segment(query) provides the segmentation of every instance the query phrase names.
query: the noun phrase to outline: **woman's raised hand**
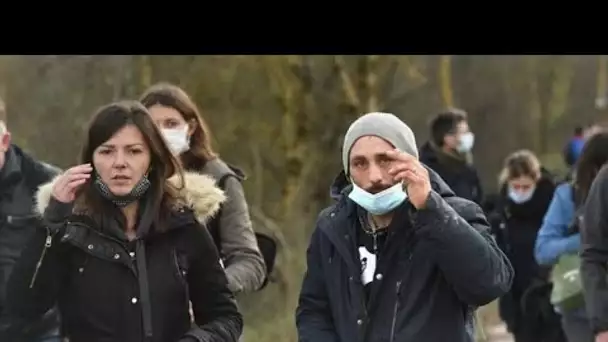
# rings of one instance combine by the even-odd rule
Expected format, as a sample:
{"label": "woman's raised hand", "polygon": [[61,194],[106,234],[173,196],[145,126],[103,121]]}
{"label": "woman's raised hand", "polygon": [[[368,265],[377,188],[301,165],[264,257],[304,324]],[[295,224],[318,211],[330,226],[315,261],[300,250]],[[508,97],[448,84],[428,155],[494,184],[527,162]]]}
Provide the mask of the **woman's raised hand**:
{"label": "woman's raised hand", "polygon": [[65,171],[55,182],[52,189],[52,195],[57,201],[65,203],[70,203],[74,201],[78,190],[91,176],[93,169],[90,164],[84,164],[75,166]]}

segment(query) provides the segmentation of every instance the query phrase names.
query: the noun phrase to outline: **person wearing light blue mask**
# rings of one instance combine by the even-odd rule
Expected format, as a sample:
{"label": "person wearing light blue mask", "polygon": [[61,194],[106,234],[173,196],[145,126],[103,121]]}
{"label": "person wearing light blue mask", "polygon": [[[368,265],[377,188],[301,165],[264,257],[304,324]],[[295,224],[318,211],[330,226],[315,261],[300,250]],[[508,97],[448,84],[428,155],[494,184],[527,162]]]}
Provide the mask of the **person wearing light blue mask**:
{"label": "person wearing light blue mask", "polygon": [[[467,342],[473,339],[473,308],[489,303],[508,291],[513,277],[513,271],[507,258],[494,243],[485,217],[480,207],[473,202],[456,196],[438,175],[419,161],[415,136],[411,129],[395,115],[387,113],[368,113],[353,122],[345,135],[342,152],[343,170],[332,184],[332,194],[337,202],[320,213],[307,253],[307,266],[296,312],[296,323],[299,342],[327,341],[338,342],[365,341],[442,341]],[[439,316],[443,319],[426,319]]]}
{"label": "person wearing light blue mask", "polygon": [[552,175],[542,167],[538,159],[530,150],[520,150],[511,154],[505,159],[503,169],[499,177],[499,197],[494,209],[488,216],[498,244],[509,258],[515,270],[515,277],[510,292],[499,299],[499,311],[501,319],[505,322],[509,331],[513,334],[515,342],[538,341],[560,341],[564,334],[559,323],[559,316],[550,310],[541,310],[549,301],[549,269],[538,264],[534,257],[534,245],[545,214],[552,200],[556,185]]}

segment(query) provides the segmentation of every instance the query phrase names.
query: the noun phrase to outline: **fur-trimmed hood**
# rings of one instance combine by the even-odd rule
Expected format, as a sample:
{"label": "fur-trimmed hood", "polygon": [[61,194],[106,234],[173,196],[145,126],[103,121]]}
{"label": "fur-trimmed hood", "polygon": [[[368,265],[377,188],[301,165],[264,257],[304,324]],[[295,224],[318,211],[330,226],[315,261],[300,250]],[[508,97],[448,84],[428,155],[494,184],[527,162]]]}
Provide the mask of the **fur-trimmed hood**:
{"label": "fur-trimmed hood", "polygon": [[[180,191],[177,205],[191,208],[195,214],[198,221],[204,223],[217,213],[221,205],[226,199],[224,192],[216,186],[216,180],[210,176],[193,172],[185,172],[184,177],[184,186],[181,186],[179,177],[174,176],[169,179]],[[35,210],[39,215],[43,214],[49,203],[51,198],[52,188],[58,177],[39,187],[35,197]]]}

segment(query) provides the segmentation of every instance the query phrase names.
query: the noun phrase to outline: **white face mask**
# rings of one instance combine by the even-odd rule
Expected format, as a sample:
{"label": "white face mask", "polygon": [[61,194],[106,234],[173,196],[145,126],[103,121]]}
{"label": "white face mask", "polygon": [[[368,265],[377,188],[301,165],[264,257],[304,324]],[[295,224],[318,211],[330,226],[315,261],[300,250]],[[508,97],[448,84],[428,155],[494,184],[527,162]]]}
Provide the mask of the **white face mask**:
{"label": "white face mask", "polygon": [[174,129],[170,129],[162,128],[161,132],[166,140],[168,145],[168,146],[174,155],[178,156],[190,148],[190,138],[188,134],[189,126],[185,125]]}
{"label": "white face mask", "polygon": [[473,133],[469,132],[462,134],[459,139],[459,144],[457,148],[459,152],[463,153],[468,152],[473,148],[474,142],[474,137]]}
{"label": "white face mask", "polygon": [[527,191],[523,192],[519,192],[514,190],[513,188],[509,187],[508,191],[508,195],[511,200],[515,203],[517,204],[521,204],[529,201],[532,197],[535,191],[535,187],[534,187]]}

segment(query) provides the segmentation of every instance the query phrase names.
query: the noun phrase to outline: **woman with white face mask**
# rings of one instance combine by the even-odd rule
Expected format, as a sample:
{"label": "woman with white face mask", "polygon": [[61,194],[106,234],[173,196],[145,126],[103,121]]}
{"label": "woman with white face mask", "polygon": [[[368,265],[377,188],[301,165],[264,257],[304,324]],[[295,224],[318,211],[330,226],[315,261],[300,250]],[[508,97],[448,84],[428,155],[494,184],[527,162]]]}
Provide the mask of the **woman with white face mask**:
{"label": "woman with white face mask", "polygon": [[[543,218],[553,196],[555,185],[552,176],[542,168],[536,156],[528,150],[521,150],[513,153],[505,159],[504,166],[499,178],[500,192],[498,203],[493,212],[488,216],[498,243],[501,248],[509,258],[515,270],[515,277],[510,292],[499,300],[501,318],[505,321],[516,342],[543,341],[550,335],[562,334],[558,318],[555,314],[542,320],[538,319],[540,310],[544,307],[550,308],[548,292],[544,291],[548,278],[548,269],[540,267],[535,261],[533,252],[537,233],[541,226]],[[547,325],[551,320],[555,323]]]}
{"label": "woman with white face mask", "polygon": [[194,171],[213,176],[224,191],[228,199],[222,206],[220,212],[208,224],[210,232],[222,257],[229,282],[229,287],[234,293],[255,291],[262,287],[266,279],[266,266],[256,239],[241,182],[245,177],[242,171],[223,162],[214,151],[211,145],[210,131],[195,104],[184,90],[174,85],[166,83],[158,83],[145,91],[140,101],[149,111],[155,124],[159,127],[170,149],[181,161],[184,168],[188,171]]}

